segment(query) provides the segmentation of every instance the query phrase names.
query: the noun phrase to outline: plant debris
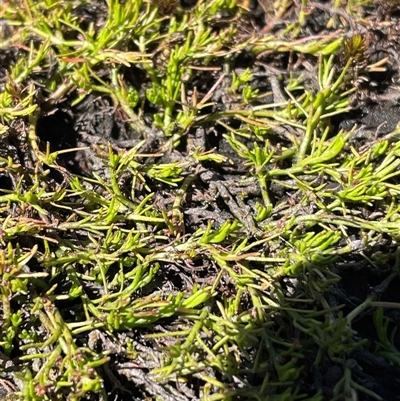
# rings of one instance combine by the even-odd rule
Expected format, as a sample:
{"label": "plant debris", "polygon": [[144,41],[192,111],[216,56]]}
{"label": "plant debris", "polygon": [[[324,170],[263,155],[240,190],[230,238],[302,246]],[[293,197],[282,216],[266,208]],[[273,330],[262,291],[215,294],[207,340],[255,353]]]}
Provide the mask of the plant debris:
{"label": "plant debris", "polygon": [[331,1],[168,0],[106,1],[7,0],[0,13],[0,273],[1,277],[0,336],[0,400],[163,400],[167,401],[268,400],[400,400],[399,277],[400,176],[399,107],[400,2],[363,0]]}

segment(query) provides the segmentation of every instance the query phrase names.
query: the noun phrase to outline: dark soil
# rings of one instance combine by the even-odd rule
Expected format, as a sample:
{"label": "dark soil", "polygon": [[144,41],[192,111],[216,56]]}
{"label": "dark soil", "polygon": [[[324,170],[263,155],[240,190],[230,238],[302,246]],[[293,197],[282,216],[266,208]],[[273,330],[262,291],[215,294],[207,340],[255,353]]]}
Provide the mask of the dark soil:
{"label": "dark soil", "polygon": [[[377,1],[374,7],[366,9],[363,24],[347,24],[348,31],[341,34],[350,36],[359,32],[368,38],[368,48],[363,65],[354,66],[358,89],[353,96],[353,110],[348,114],[332,118],[331,122],[336,128],[348,130],[357,125],[356,131],[352,138],[352,146],[359,149],[367,142],[392,132],[400,120],[400,62],[400,39],[397,28],[400,24],[400,11],[397,6],[389,6]],[[86,148],[61,155],[58,161],[67,173],[88,177],[95,173],[104,177],[107,173],[98,149],[111,143],[115,150],[130,149],[142,138],[127,123],[124,115],[116,110],[111,100],[99,93],[93,93],[77,106],[72,106],[69,97],[50,110],[42,111],[37,127],[42,149],[49,143],[51,152],[72,148]],[[209,123],[189,130],[177,149],[169,151],[157,160],[164,163],[186,158],[190,144],[194,143],[205,151],[216,148],[217,152],[228,156],[233,162],[220,165],[210,163],[205,166],[207,172],[194,182],[184,201],[185,233],[189,234],[206,225],[209,220],[214,220],[217,227],[226,221],[236,219],[237,197],[245,191],[244,206],[250,210],[261,195],[257,188],[239,186],[239,181],[248,174],[246,167],[224,138],[221,128]],[[319,363],[314,364],[319,350],[317,345],[308,352],[308,371],[304,371],[299,382],[300,393],[312,395],[321,388],[325,400],[332,400],[334,387],[343,376],[344,369],[350,366],[353,381],[374,392],[386,401],[400,400],[400,370],[377,352],[379,340],[373,320],[374,309],[368,308],[352,322],[358,338],[365,341],[348,355],[346,361],[324,356]],[[138,400],[162,398],[167,401],[197,399],[196,378],[167,392],[159,383],[151,381],[145,374],[154,367],[149,360],[158,360],[160,356],[153,343],[145,340],[146,329],[135,329],[128,333],[117,334],[120,343],[125,343],[127,337],[131,338],[140,354],[135,364],[122,359],[114,338],[103,333],[93,331],[89,337],[84,333],[79,341],[97,351],[111,351],[111,362],[102,369],[107,389],[114,394],[116,400]],[[361,255],[355,253],[334,262],[330,268],[342,278],[326,296],[330,306],[344,305],[342,312],[346,316],[376,290],[381,302],[400,302],[399,278],[395,278],[386,286],[380,286],[390,274],[398,258],[397,246],[382,237],[382,242]],[[250,66],[254,76],[252,85],[263,91],[271,91],[271,77],[276,76],[282,89],[290,71],[308,76],[308,85],[313,86],[315,71],[308,60],[290,60],[287,54],[272,53],[253,55],[244,50],[231,69],[239,71]],[[167,294],[175,289],[191,289],[194,283],[212,282],[217,274],[215,266],[207,262],[189,266],[167,265],[163,271],[168,273],[156,278],[153,285]],[[238,22],[242,35],[255,31],[279,32],[298,12],[299,2],[295,2],[281,21],[274,21],[265,12],[265,2],[260,0],[260,5],[251,1],[247,18]],[[326,22],[333,17],[346,21],[353,18],[341,9],[332,10],[321,1],[310,3],[306,25],[302,29],[302,37],[327,33]],[[15,126],[13,134],[0,140],[0,156],[9,157],[22,166],[20,176],[34,167],[34,162],[26,151],[26,136],[22,126]],[[176,194],[168,186],[149,182],[155,192],[156,206],[161,210],[172,204]],[[15,61],[18,48],[0,50],[0,81],[5,82],[5,72]],[[206,94],[215,81],[206,72],[201,72],[191,84]],[[222,91],[213,96],[214,111],[228,109],[235,105]],[[362,67],[383,56],[388,58],[385,73],[370,73]],[[154,153],[163,146],[163,138],[155,132],[143,147],[144,152]],[[290,196],[286,187],[274,184],[270,188],[275,205]],[[72,301],[58,304],[66,321],[72,321],[78,312]],[[18,178],[0,173],[0,189],[9,191],[19,185]],[[390,320],[389,332],[400,326],[400,311],[389,309],[384,313]],[[46,184],[55,189],[67,178],[58,171],[51,171]],[[100,23],[102,18],[95,6],[75,11]],[[379,253],[383,255],[381,266],[371,266],[364,258]],[[163,321],[153,331],[173,330],[173,322]],[[254,386],[260,385],[258,376],[248,376],[246,381]],[[84,289],[88,294],[98,295],[100,290],[94,285]],[[400,333],[394,335],[394,345],[400,350]],[[361,392],[358,400],[369,401],[375,399]],[[223,284],[228,295],[232,288],[228,278]],[[126,73],[140,81],[140,76],[127,69]],[[152,104],[145,105],[145,113],[152,114]],[[250,220],[247,227],[250,237],[253,228]],[[287,334],[289,340],[297,334],[295,330]],[[152,291],[150,287],[144,287],[143,295]],[[144,90],[149,83],[139,82]],[[186,8],[196,6],[185,2]],[[221,196],[212,198],[216,191]]]}

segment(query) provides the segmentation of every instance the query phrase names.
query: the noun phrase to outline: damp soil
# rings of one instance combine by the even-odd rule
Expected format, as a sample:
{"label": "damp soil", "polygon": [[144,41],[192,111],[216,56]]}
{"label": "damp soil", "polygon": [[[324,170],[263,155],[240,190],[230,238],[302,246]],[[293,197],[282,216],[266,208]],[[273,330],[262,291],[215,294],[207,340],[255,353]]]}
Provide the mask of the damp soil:
{"label": "damp soil", "polygon": [[[368,60],[388,58],[384,72],[361,71],[356,78],[357,91],[352,95],[352,111],[332,118],[331,124],[338,130],[349,130],[357,126],[351,140],[354,149],[361,149],[367,142],[392,133],[400,120],[400,39],[396,27],[400,26],[400,9],[377,2],[363,16],[371,23],[358,26],[346,21],[353,18],[340,9],[330,10],[323,1],[311,3],[302,37],[325,33],[327,20],[333,17],[342,19],[349,35],[359,32],[368,37]],[[100,93],[91,93],[84,101],[74,106],[68,97],[49,110],[42,111],[37,126],[37,132],[43,152],[48,142],[51,152],[72,148],[77,150],[60,155],[58,162],[65,170],[65,176],[58,171],[50,171],[46,185],[55,189],[65,181],[69,173],[90,178],[94,173],[104,178],[107,173],[100,150],[112,146],[115,151],[122,151],[137,145],[143,138],[129,126],[125,115],[116,109],[111,99]],[[240,204],[239,197],[246,193],[243,207],[251,210],[261,195],[257,187],[242,187],[239,183],[249,175],[244,162],[231,148],[224,137],[221,128],[210,123],[191,128],[176,149],[167,151],[157,158],[144,159],[143,161],[165,163],[185,159],[193,143],[205,152],[213,149],[229,158],[230,162],[225,164],[207,164],[203,175],[194,181],[184,200],[183,209],[186,235],[205,227],[211,219],[218,228],[226,221],[238,219],[236,206]],[[116,334],[120,343],[126,343],[127,338],[134,342],[139,354],[135,365],[121,358],[118,347],[110,336],[95,330],[88,336],[82,336],[79,341],[97,351],[110,353],[110,363],[101,368],[107,390],[119,400],[140,400],[160,397],[165,400],[197,400],[196,379],[180,386],[180,391],[167,391],[145,374],[154,367],[149,361],[156,361],[161,358],[153,344],[145,340],[146,329]],[[382,285],[390,274],[397,259],[397,247],[383,239],[369,254],[384,254],[381,266],[370,266],[365,256],[354,253],[335,261],[330,268],[342,278],[326,296],[330,306],[344,305],[342,310],[345,315],[364,302],[367,297],[375,291],[380,301],[400,303],[400,278],[393,279],[388,285]],[[377,353],[379,340],[374,325],[372,308],[368,308],[353,321],[353,327],[363,344],[351,352],[346,363],[351,366],[353,380],[388,401],[400,400],[400,369]],[[252,86],[272,94],[265,102],[272,101],[281,95],[289,72],[304,74],[310,87],[314,86],[315,69],[308,60],[290,60],[286,54],[267,53],[256,57],[243,51],[235,60],[231,71],[240,71],[250,66],[253,76]],[[317,347],[309,355],[308,370],[302,373],[300,382],[296,383],[301,393],[311,395],[321,388],[325,400],[332,399],[335,386],[343,376],[345,367],[342,362],[325,355],[318,365],[314,364],[318,351]],[[152,285],[165,293],[177,289],[191,289],[194,283],[212,283],[218,273],[216,267],[207,262],[186,266],[166,265],[162,270],[168,273],[157,278]],[[14,125],[12,135],[0,140],[0,156],[11,159],[22,167],[17,176],[11,177],[0,172],[0,188],[11,191],[22,182],[24,171],[32,171],[35,164],[26,148],[27,140],[23,125]],[[286,24],[274,19],[264,1],[249,3],[247,19],[238,22],[242,35],[254,30],[258,32],[279,32]],[[160,210],[169,209],[176,193],[167,186],[154,183],[155,207]],[[20,48],[0,49],[0,80],[4,82],[7,69],[16,62]],[[166,144],[162,136],[156,132],[147,138],[141,151],[155,154]],[[386,314],[390,321],[389,331],[394,332],[393,344],[400,350],[400,333],[393,331],[400,326],[400,311],[390,309]],[[211,72],[201,71],[191,84],[205,94],[216,80],[210,77]],[[208,113],[233,107],[233,103],[223,91],[214,94],[212,110],[203,111]],[[269,187],[273,203],[278,204],[290,196],[286,187],[274,184]],[[102,13],[94,5],[75,11],[101,25]],[[58,306],[67,321],[78,313],[73,302],[60,302]],[[149,82],[140,82],[140,71],[127,70],[126,74],[133,77],[144,92]],[[288,21],[297,14],[295,1],[282,19]],[[165,331],[174,328],[172,322],[164,321],[155,330]],[[100,288],[88,285],[85,292],[99,297]],[[144,109],[144,119],[154,111],[149,103]],[[375,398],[360,392],[359,400],[369,401]],[[258,377],[246,377],[249,383],[257,387]],[[227,295],[232,289],[227,277],[224,290]],[[143,295],[151,293],[152,289],[148,286],[143,289]],[[253,228],[249,220],[247,228],[250,234]],[[195,7],[194,1],[183,6]]]}

